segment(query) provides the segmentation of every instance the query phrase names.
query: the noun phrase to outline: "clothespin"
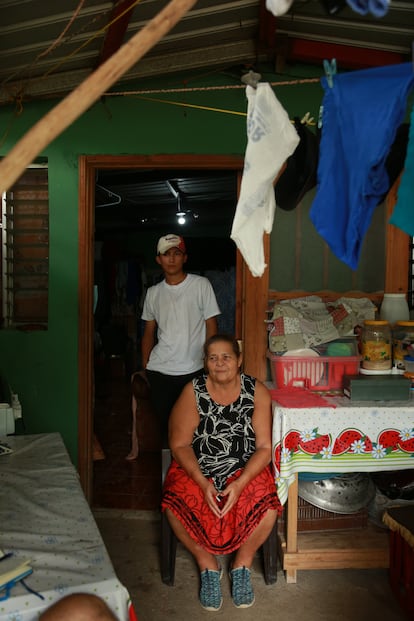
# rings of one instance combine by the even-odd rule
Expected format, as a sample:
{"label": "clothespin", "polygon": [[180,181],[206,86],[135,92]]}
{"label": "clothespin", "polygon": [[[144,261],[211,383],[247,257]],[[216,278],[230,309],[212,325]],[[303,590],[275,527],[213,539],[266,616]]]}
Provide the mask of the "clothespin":
{"label": "clothespin", "polygon": [[329,62],[326,58],[323,62],[323,65],[328,84],[328,85],[331,89],[333,86],[333,76],[336,75],[337,71],[336,59],[332,59],[330,63]]}
{"label": "clothespin", "polygon": [[[323,62],[323,65],[328,85],[331,89],[333,86],[333,77],[337,72],[337,68],[336,59],[332,59],[330,63],[326,58]],[[319,112],[317,124],[318,129],[322,129],[323,108],[322,104],[319,109]]]}
{"label": "clothespin", "polygon": [[320,128],[321,130],[323,121],[322,122],[323,116],[323,106],[322,103],[319,109],[319,112],[317,126],[319,130]]}
{"label": "clothespin", "polygon": [[309,126],[313,126],[316,124],[313,117],[310,116],[310,112],[307,112],[302,118],[300,122],[305,125]]}
{"label": "clothespin", "polygon": [[250,69],[248,72],[242,75],[241,80],[244,84],[248,85],[256,89],[259,82],[261,78],[261,74]]}

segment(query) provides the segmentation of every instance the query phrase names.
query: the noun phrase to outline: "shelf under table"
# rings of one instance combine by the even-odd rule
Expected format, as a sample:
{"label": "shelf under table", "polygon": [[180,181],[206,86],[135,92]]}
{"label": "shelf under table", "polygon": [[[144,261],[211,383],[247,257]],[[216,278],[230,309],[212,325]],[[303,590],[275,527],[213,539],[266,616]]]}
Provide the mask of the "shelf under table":
{"label": "shelf under table", "polygon": [[343,569],[352,568],[356,569],[389,568],[389,535],[387,531],[369,523],[367,527],[349,530],[331,530],[317,532],[313,531],[301,532],[297,534],[297,550],[288,552],[284,532],[279,532],[279,550],[282,566],[288,583],[296,583],[297,570],[324,569]]}

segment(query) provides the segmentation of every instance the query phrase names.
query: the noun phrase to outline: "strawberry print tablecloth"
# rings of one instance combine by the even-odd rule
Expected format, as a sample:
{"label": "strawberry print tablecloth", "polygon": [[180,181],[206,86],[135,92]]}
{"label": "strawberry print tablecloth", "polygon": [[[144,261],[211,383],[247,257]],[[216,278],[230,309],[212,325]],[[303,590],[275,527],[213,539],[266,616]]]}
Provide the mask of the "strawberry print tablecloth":
{"label": "strawberry print tablecloth", "polygon": [[9,454],[0,455],[0,549],[7,553],[11,552],[18,558],[31,559],[33,573],[24,580],[30,592],[20,584],[13,587],[8,598],[0,601],[0,621],[37,621],[40,613],[64,595],[79,591],[97,594],[107,603],[120,621],[134,621],[135,615],[128,591],[118,579],[95,521],[80,485],[78,473],[72,464],[61,437],[58,433],[18,436],[1,436],[0,441],[6,443],[14,451]]}
{"label": "strawberry print tablecloth", "polygon": [[414,467],[414,402],[351,402],[348,398],[327,398],[328,404],[322,407],[298,408],[284,407],[273,401],[273,461],[279,498],[282,504],[286,503],[289,485],[294,481],[295,474],[300,472],[325,473],[364,472],[409,469]]}

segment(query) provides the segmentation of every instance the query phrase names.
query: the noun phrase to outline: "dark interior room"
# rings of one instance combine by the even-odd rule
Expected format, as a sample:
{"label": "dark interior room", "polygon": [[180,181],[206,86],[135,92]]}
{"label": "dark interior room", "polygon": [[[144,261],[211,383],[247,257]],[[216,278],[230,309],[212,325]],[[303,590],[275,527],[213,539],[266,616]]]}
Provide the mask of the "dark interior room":
{"label": "dark interior room", "polygon": [[222,314],[219,318],[219,330],[230,333],[234,331],[236,247],[230,236],[233,216],[237,200],[237,174],[233,171],[157,170],[150,171],[128,170],[117,171],[98,171],[95,192],[95,282],[94,435],[93,506],[98,507],[145,510],[157,508],[159,503],[161,470],[159,433],[149,399],[137,399],[137,429],[139,454],[131,460],[132,428],[132,405],[131,376],[141,369],[140,357],[141,313],[146,289],[161,278],[161,271],[155,261],[156,242],[160,236],[172,232],[182,235],[185,239],[188,257],[186,271],[207,276],[213,285]]}

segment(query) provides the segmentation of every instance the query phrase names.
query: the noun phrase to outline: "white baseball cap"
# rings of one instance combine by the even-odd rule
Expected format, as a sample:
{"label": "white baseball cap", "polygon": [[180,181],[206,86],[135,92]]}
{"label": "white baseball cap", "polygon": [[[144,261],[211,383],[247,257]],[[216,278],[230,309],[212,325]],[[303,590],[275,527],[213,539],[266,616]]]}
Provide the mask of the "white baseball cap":
{"label": "white baseball cap", "polygon": [[169,249],[173,248],[177,248],[184,254],[186,254],[186,249],[184,239],[180,236],[173,234],[168,234],[160,238],[157,245],[157,254],[165,254]]}

